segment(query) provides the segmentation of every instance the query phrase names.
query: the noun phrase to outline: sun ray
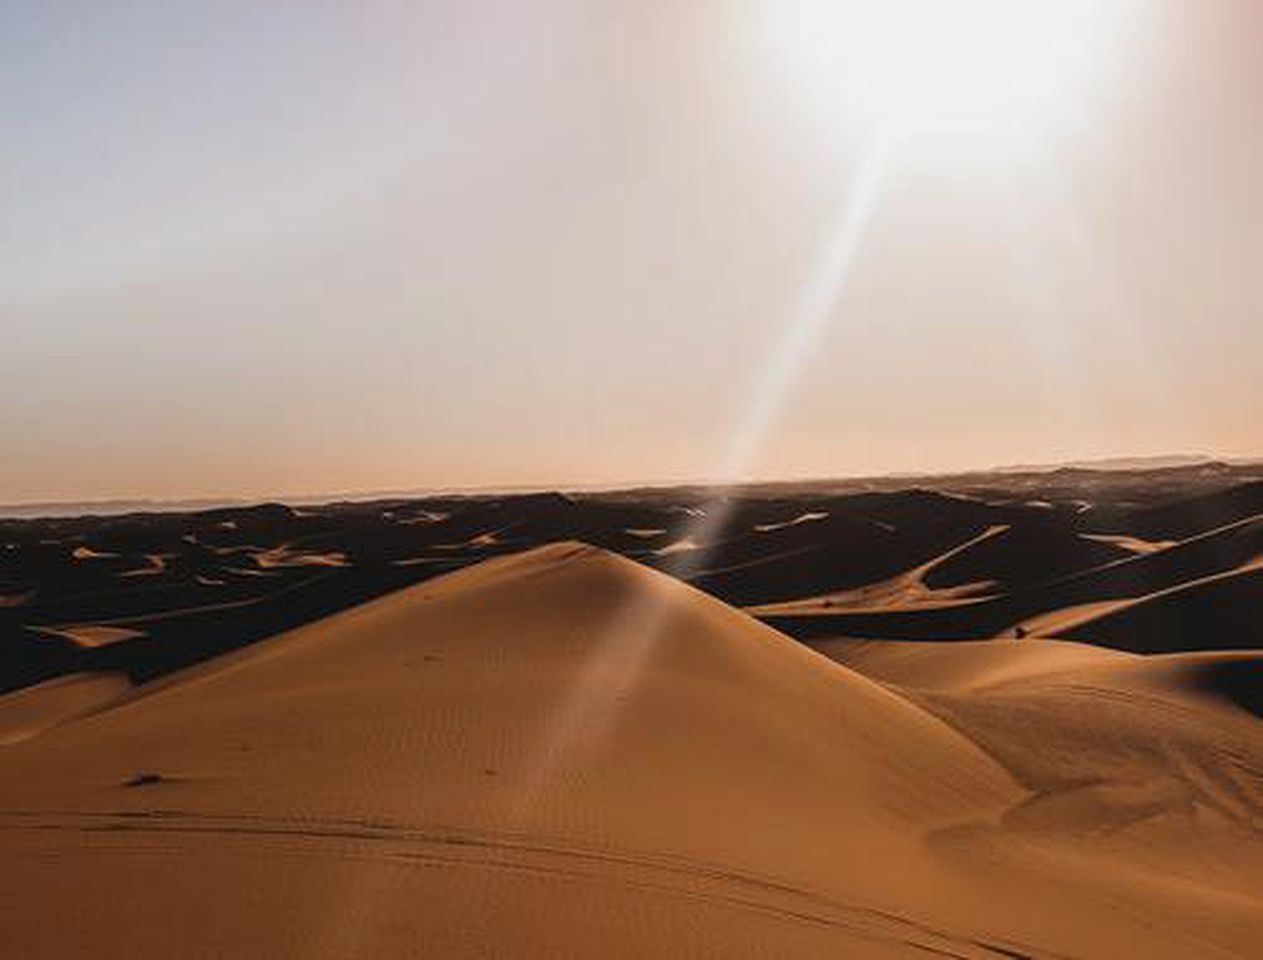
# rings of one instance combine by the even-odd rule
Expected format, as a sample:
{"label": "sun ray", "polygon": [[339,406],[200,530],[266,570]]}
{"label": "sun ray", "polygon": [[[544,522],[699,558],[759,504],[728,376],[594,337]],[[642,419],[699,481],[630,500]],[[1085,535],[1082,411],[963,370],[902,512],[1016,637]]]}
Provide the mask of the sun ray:
{"label": "sun ray", "polygon": [[[812,265],[780,345],[733,430],[725,458],[716,475],[722,485],[683,535],[699,546],[674,557],[669,572],[685,581],[704,568],[709,546],[724,532],[732,511],[727,488],[747,478],[768,435],[845,290],[861,243],[873,216],[890,160],[891,143],[881,138],[871,145],[858,167],[841,212]],[[595,751],[617,718],[621,702],[633,692],[671,617],[671,603],[657,596],[635,595],[619,608],[601,635],[593,639],[591,651],[577,678],[547,721],[513,820],[524,819],[560,769]]]}

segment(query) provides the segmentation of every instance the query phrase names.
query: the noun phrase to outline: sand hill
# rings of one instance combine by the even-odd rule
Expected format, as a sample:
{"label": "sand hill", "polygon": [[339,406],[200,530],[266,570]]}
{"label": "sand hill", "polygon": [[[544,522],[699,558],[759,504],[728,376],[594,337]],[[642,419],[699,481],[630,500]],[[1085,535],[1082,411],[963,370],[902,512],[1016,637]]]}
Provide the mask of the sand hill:
{"label": "sand hill", "polygon": [[[41,713],[38,687],[13,711],[26,731],[2,747],[0,929],[11,956],[819,956],[840,957],[1246,956],[1263,935],[1263,903],[1252,879],[1262,874],[1263,744],[1256,719],[1194,662],[1139,669],[1128,655],[1052,646],[953,645],[969,662],[923,669],[916,680],[874,667],[869,676],[815,653],[725,604],[623,558],[569,542],[497,559],[409,588],[128,693],[90,683],[86,714],[67,708],[68,685],[52,684],[54,704]],[[1147,723],[1160,732],[1157,745],[1139,734]]]}

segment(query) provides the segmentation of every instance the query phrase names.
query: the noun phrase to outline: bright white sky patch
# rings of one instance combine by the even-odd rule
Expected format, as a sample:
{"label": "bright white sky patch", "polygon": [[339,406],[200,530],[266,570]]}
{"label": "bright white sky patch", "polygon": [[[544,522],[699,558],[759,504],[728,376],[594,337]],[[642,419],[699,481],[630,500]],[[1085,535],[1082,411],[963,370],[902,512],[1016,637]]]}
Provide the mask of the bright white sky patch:
{"label": "bright white sky patch", "polygon": [[834,99],[850,118],[881,127],[885,135],[943,138],[988,137],[1027,128],[1075,102],[1102,56],[1105,41],[1113,29],[1107,5],[1089,0],[922,0],[810,0],[778,12],[790,56],[798,61],[821,96]]}

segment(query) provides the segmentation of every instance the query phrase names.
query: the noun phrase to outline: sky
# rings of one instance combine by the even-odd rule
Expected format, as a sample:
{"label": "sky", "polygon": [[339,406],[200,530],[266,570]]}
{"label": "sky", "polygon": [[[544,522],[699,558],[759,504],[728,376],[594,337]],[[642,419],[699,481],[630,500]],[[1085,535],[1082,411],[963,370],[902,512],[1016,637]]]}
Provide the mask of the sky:
{"label": "sky", "polygon": [[832,19],[825,0],[300,0],[193,2],[0,0],[0,502],[211,496],[254,497],[399,489],[538,486],[859,475],[1152,454],[1263,455],[1263,172],[1263,4],[1221,0],[1105,0],[1049,47],[1052,28],[978,24],[911,7],[896,21]]}

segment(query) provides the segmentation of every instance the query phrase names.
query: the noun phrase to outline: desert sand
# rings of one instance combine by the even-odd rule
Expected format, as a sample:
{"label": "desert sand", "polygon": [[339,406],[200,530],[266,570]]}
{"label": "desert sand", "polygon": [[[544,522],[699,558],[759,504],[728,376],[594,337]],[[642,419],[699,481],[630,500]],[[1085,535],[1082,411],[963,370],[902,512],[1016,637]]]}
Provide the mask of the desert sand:
{"label": "desert sand", "polygon": [[0,786],[0,932],[12,956],[395,956],[1246,957],[1263,941],[1263,749],[1251,654],[1191,654],[1149,658],[1057,640],[918,645],[830,641],[814,651],[716,598],[608,551],[569,542],[502,556],[334,614],[264,642],[132,689],[83,691],[85,710],[69,709],[74,682],[22,690],[25,733],[3,747]]}

